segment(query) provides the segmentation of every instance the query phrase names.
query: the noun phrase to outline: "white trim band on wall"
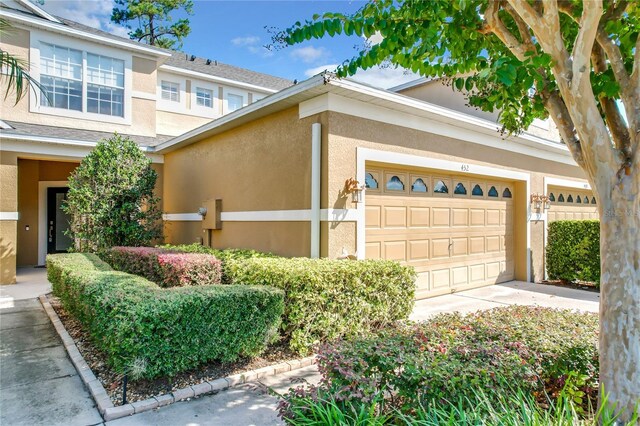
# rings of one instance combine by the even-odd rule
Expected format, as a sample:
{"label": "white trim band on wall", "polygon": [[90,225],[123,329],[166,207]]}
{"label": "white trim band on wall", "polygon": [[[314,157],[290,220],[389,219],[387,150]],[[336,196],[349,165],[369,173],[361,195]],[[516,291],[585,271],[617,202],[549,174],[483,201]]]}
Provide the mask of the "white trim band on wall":
{"label": "white trim band on wall", "polygon": [[19,213],[17,212],[0,212],[0,221],[15,221],[19,220]]}
{"label": "white trim band on wall", "polygon": [[[311,210],[275,210],[271,211],[255,211],[233,212],[221,212],[221,220],[231,222],[260,222],[283,221],[311,221]],[[320,216],[322,221],[340,222],[354,222],[358,220],[358,214],[356,209],[321,209]],[[196,213],[175,213],[173,214],[163,214],[163,220],[168,221],[201,221],[203,217]]]}

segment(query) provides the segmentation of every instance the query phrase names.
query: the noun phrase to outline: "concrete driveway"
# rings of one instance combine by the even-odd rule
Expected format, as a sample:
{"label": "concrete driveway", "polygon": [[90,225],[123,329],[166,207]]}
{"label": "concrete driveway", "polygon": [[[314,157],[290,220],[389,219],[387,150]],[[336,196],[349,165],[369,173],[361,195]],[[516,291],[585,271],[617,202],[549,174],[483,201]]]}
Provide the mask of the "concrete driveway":
{"label": "concrete driveway", "polygon": [[600,293],[561,287],[517,281],[512,281],[507,283],[479,288],[423,300],[417,301],[410,319],[416,321],[425,320],[436,314],[448,312],[456,312],[466,313],[512,305],[534,305],[555,308],[573,309],[588,312],[599,312]]}

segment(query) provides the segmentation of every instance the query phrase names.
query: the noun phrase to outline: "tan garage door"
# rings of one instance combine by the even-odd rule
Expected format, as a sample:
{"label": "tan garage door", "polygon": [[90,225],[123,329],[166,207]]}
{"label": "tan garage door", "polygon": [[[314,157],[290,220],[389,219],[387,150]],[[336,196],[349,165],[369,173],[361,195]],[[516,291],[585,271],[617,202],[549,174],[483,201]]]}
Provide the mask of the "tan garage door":
{"label": "tan garage door", "polygon": [[547,190],[550,200],[550,208],[547,214],[549,223],[558,220],[577,220],[598,219],[598,215],[596,201],[591,191],[555,186],[549,186]]}
{"label": "tan garage door", "polygon": [[420,299],[450,292],[507,281],[514,279],[513,197],[514,188],[512,183],[469,178],[469,176],[449,176],[445,174],[373,168],[366,172],[366,258],[396,260],[415,267],[418,277],[416,298]]}

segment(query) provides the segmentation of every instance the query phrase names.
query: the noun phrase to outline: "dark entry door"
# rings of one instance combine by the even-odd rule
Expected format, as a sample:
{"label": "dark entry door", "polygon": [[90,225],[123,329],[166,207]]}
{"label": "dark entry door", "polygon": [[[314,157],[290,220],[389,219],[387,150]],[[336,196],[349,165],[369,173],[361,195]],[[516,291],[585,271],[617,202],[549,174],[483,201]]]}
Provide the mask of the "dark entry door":
{"label": "dark entry door", "polygon": [[65,231],[69,228],[69,217],[61,208],[67,196],[68,187],[53,187],[47,189],[47,253],[56,253],[65,252],[72,246],[72,241],[70,237],[66,235]]}

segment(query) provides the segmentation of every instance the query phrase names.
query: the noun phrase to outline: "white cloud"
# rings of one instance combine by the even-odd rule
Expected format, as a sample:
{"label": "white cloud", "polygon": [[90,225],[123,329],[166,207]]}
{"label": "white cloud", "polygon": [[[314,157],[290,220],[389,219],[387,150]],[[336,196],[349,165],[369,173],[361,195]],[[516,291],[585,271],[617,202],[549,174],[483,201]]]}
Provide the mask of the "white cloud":
{"label": "white cloud", "polygon": [[328,55],[328,51],[323,47],[318,47],[318,48],[311,46],[306,46],[300,48],[294,49],[290,54],[293,58],[302,60],[305,63],[313,63],[318,61],[324,58]]}
{"label": "white cloud", "polygon": [[256,36],[248,36],[246,37],[237,37],[231,40],[232,44],[236,46],[254,46],[260,43],[260,38]]}
{"label": "white cloud", "polygon": [[246,36],[244,37],[237,37],[232,39],[231,42],[234,46],[242,47],[249,51],[250,53],[254,54],[258,54],[264,57],[269,57],[273,55],[273,52],[264,47],[259,36]]}
{"label": "white cloud", "polygon": [[118,36],[128,38],[128,29],[110,22],[110,18],[114,4],[112,0],[46,0],[42,8],[51,14],[80,23],[87,26],[103,30]]}
{"label": "white cloud", "polygon": [[[374,67],[366,70],[359,70],[355,75],[350,78],[356,81],[377,87],[386,89],[418,79],[420,76],[401,68],[385,67]],[[338,66],[337,64],[329,64],[312,68],[306,70],[304,75],[311,77],[321,72],[326,70],[330,72],[335,71]]]}

